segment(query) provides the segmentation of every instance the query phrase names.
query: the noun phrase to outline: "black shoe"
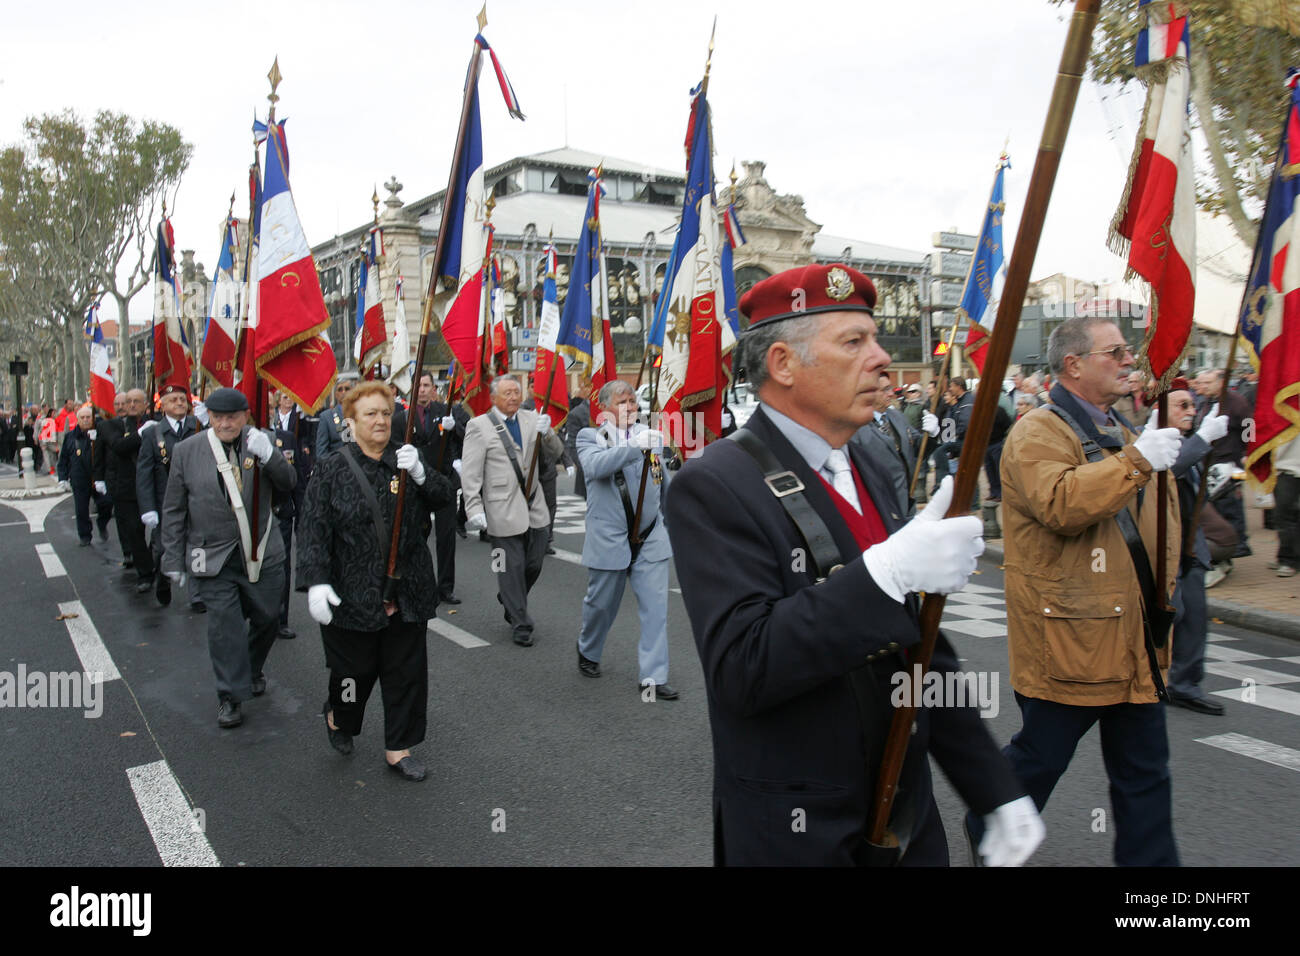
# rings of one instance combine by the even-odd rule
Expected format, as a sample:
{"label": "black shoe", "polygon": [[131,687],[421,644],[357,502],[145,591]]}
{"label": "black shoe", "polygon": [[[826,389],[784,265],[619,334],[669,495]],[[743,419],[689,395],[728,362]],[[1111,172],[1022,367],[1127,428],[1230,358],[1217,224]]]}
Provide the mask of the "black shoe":
{"label": "black shoe", "polygon": [[87,547],[92,545],[92,539],[79,539],[78,543],[80,547]]}
{"label": "black shoe", "polygon": [[486,530],[480,530],[478,534],[479,534],[479,540],[484,542],[488,541],[488,535]]}
{"label": "black shoe", "polygon": [[267,683],[264,675],[260,674],[252,678],[251,683],[252,693],[254,697],[259,697],[265,694]]}
{"label": "black shoe", "polygon": [[281,625],[277,631],[277,637],[282,640],[294,640],[297,636],[296,632],[286,625]]}
{"label": "black shoe", "polygon": [[161,606],[166,607],[170,605],[172,598],[170,580],[162,574],[157,575],[156,597]]}
{"label": "black shoe", "polygon": [[462,525],[458,525],[456,528],[456,534],[462,539],[467,539],[467,533],[465,527]]}
{"label": "black shoe", "polygon": [[1246,557],[1253,555],[1253,552],[1249,545],[1245,544],[1241,544],[1237,549],[1232,556],[1233,558]]}
{"label": "black shoe", "polygon": [[124,569],[133,569],[134,565],[132,558],[124,558],[120,565]]}
{"label": "black shoe", "polygon": [[191,613],[200,614],[206,613],[207,609],[205,603],[201,601],[195,601],[190,604],[190,609]]}
{"label": "black shoe", "polygon": [[578,649],[578,670],[585,676],[592,678],[597,678],[601,676],[601,670],[598,662],[588,659]]}
{"label": "black shoe", "polygon": [[513,635],[513,641],[518,645],[524,647],[531,647],[535,643],[531,632],[518,632]]}
{"label": "black shoe", "polygon": [[1170,704],[1208,715],[1217,716],[1224,716],[1225,708],[1222,703],[1205,697],[1188,698],[1175,696],[1170,694],[1167,699]]}
{"label": "black shoe", "polygon": [[137,593],[141,594],[145,593],[154,588],[155,584],[154,579],[150,579],[142,580],[138,582],[135,589]]}
{"label": "black shoe", "polygon": [[549,546],[545,549],[545,554],[550,555],[556,555],[556,551],[553,547]]}
{"label": "black shoe", "polygon": [[463,602],[458,598],[454,594],[445,594],[440,597],[440,603],[451,605],[459,605]]}
{"label": "black shoe", "polygon": [[426,779],[426,770],[424,766],[409,755],[394,763],[387,763],[389,769],[401,775],[404,779],[414,782],[420,782]]}
{"label": "black shoe", "polygon": [[[674,700],[678,699],[680,695],[671,685],[666,683],[654,685],[654,690],[655,698],[666,700]],[[650,686],[648,681],[638,686],[638,689],[643,691]]]}
{"label": "black shoe", "polygon": [[341,754],[350,755],[353,751],[353,736],[341,730],[330,728],[329,721],[330,706],[328,698],[323,705],[322,714],[325,724],[330,745]]}
{"label": "black shoe", "polygon": [[218,715],[218,723],[220,728],[227,729],[239,726],[242,722],[242,716],[239,703],[226,699],[222,699],[219,706]]}

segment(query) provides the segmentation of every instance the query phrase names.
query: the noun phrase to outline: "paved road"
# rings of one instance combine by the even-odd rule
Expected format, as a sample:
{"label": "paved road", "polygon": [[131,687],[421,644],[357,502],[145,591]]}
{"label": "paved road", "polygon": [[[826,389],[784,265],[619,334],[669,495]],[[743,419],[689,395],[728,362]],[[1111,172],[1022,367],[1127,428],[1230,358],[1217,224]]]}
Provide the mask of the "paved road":
{"label": "paved road", "polygon": [[[107,671],[101,698],[79,699],[79,707],[6,708],[0,718],[0,832],[0,865],[22,865],[709,864],[711,749],[702,677],[679,595],[670,596],[671,681],[682,693],[680,701],[644,703],[636,687],[636,615],[629,595],[610,640],[599,681],[582,677],[575,667],[574,644],[586,574],[580,566],[583,506],[562,480],[555,557],[548,559],[534,597],[538,644],[526,650],[513,644],[494,597],[487,545],[474,539],[458,543],[459,608],[444,608],[429,635],[429,738],[417,751],[431,769],[425,784],[408,784],[384,769],[378,699],[351,758],[338,756],[326,743],[319,716],[326,680],[320,643],[301,594],[294,594],[290,617],[300,639],[277,642],[267,667],[268,694],[246,705],[241,729],[218,730],[203,617],[190,614],[181,596],[168,610],[135,593],[115,538],[78,548],[69,497],[41,516],[49,502],[0,509],[0,572],[6,582],[0,673]],[[1216,627],[1207,688],[1240,698],[1243,680],[1254,680],[1254,703],[1229,699],[1226,718],[1171,711],[1176,825],[1184,862],[1195,865],[1300,864],[1295,830],[1278,824],[1294,816],[1300,757],[1300,646],[1264,635]],[[1046,812],[1048,836],[1033,865],[1108,865],[1112,834],[1094,832],[1095,808],[1110,809],[1095,731],[1087,737]],[[1006,677],[1005,616],[997,567],[988,564],[970,591],[951,600],[945,626],[973,670],[997,677],[999,711],[989,727],[1004,742],[1020,725]],[[937,787],[956,865],[966,865],[958,800],[941,778]]]}

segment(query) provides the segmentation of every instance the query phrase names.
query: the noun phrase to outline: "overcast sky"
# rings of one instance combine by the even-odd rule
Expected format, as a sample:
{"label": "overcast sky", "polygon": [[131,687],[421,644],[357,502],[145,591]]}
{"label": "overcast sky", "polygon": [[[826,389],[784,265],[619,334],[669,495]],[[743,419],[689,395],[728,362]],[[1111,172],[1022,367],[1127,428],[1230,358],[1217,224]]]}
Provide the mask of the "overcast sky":
{"label": "overcast sky", "polygon": [[[1005,243],[1014,239],[1069,16],[1046,0],[929,0],[925,4],[719,0],[713,7],[677,0],[630,4],[490,0],[486,33],[511,79],[528,120],[510,120],[486,61],[481,91],[485,164],[565,145],[661,167],[680,168],[689,92],[702,73],[714,9],[719,19],[710,86],[719,180],[724,180],[733,160],[762,159],[774,190],[802,195],[808,215],[829,234],[926,251],[937,229],[978,230],[998,153],[1009,136],[1012,167],[1006,181]],[[370,219],[372,188],[396,174],[408,202],[445,186],[479,0],[396,1],[380,4],[232,0],[222,5],[72,2],[10,6],[0,60],[0,142],[19,141],[23,117],[71,107],[85,118],[101,107],[171,123],[196,147],[172,217],[177,241],[212,270],[230,192],[238,191],[237,215],[244,216],[253,111],[265,119],[268,69],[277,54],[283,76],[278,114],[288,118],[293,190],[307,237],[314,244]],[[1120,194],[1142,102],[1136,91],[1117,99],[1086,83],[1080,95],[1033,276],[1062,272],[1091,280],[1119,279],[1123,264],[1105,248],[1106,229]],[[151,297],[142,293],[131,310],[147,316]]]}

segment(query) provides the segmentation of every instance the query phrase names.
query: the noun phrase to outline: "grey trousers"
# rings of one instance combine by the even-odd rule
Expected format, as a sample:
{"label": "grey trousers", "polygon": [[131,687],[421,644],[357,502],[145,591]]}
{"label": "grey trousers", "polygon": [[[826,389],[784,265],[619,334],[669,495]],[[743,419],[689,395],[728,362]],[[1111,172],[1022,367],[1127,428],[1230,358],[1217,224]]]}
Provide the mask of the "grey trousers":
{"label": "grey trousers", "polygon": [[640,684],[651,681],[660,686],[668,681],[668,641],[667,628],[668,570],[669,560],[648,562],[638,559],[629,572],[588,568],[589,586],[583,602],[581,631],[578,640],[578,648],[584,657],[597,662],[601,660],[606,639],[619,610],[626,583],[630,580],[637,601],[641,631],[638,654]]}
{"label": "grey trousers", "polygon": [[489,536],[493,550],[492,567],[497,574],[499,597],[516,636],[531,634],[535,627],[527,609],[527,596],[540,574],[545,556],[548,528],[530,528],[523,534],[506,537]]}
{"label": "grey trousers", "polygon": [[197,578],[197,598],[207,605],[207,633],[218,698],[239,702],[251,698],[251,679],[260,675],[276,637],[285,566],[263,567],[258,583],[250,583],[244,570],[240,554],[236,551],[216,576]]}
{"label": "grey trousers", "polygon": [[1172,696],[1184,699],[1197,699],[1207,696],[1200,684],[1204,676],[1204,662],[1208,631],[1208,613],[1205,589],[1205,570],[1197,564],[1184,572],[1180,577],[1174,600],[1176,612],[1167,689]]}

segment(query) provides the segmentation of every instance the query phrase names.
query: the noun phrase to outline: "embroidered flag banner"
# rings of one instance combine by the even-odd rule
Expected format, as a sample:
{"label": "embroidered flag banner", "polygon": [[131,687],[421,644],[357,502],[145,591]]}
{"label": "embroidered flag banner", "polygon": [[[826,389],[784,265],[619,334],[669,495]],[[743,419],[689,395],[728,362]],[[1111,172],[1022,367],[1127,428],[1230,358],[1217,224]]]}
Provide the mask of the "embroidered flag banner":
{"label": "embroidered flag banner", "polygon": [[[1004,152],[999,159],[992,188],[961,303],[957,311],[958,321],[965,320],[970,323],[965,344],[965,354],[982,374],[996,312],[988,307],[1000,297],[1002,282],[1005,276],[1002,225],[1005,210],[1004,191],[1004,174],[1010,163]],[[986,325],[984,319],[987,312],[989,317]]]}
{"label": "embroidered flag banner", "polygon": [[106,417],[112,416],[115,393],[115,387],[109,360],[108,350],[105,344],[99,318],[99,303],[97,302],[87,313],[84,330],[88,340],[89,352],[90,385],[89,389],[91,405]]}
{"label": "embroidered flag banner", "polygon": [[232,387],[234,383],[234,367],[240,317],[240,286],[236,265],[239,259],[238,221],[229,215],[223,228],[222,244],[213,278],[200,360],[201,374],[217,387]]}

